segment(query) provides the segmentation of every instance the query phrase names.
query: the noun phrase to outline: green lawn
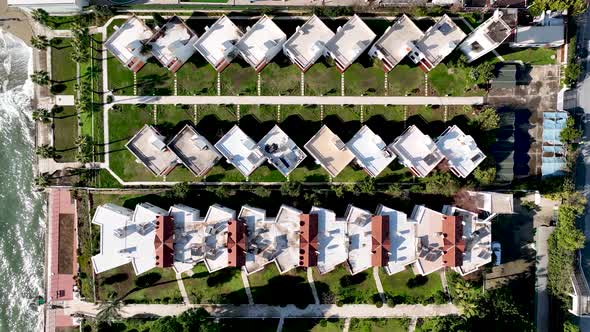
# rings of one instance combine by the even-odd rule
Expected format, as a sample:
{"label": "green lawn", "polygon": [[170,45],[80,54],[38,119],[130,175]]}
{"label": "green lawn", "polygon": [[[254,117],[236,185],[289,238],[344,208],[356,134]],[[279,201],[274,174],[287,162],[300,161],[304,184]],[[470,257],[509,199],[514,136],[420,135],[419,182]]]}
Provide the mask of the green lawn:
{"label": "green lawn", "polygon": [[429,82],[432,87],[438,95],[443,96],[449,95],[452,96],[466,96],[483,95],[485,94],[485,90],[478,89],[476,85],[472,83],[469,77],[469,67],[461,68],[454,66],[450,67],[443,63],[438,65],[428,74]]}
{"label": "green lawn", "polygon": [[300,319],[285,319],[282,331],[285,332],[339,332],[343,331],[344,325],[344,320],[335,318],[321,319],[310,319],[302,318]]}
{"label": "green lawn", "polygon": [[[134,91],[133,87],[134,85],[133,72],[127,68],[114,56],[109,52],[107,52],[107,61],[108,83],[109,90],[110,90],[117,95],[133,95]],[[114,32],[114,26],[120,26],[126,21],[123,19],[115,19],[107,28],[108,37]]]}
{"label": "green lawn", "polygon": [[394,299],[394,303],[419,303],[434,302],[434,296],[440,296],[439,293],[443,291],[440,277],[438,273],[434,273],[427,276],[415,276],[410,267],[404,270],[404,271],[388,276],[383,269],[379,269],[379,273],[385,293],[388,298]]}
{"label": "green lawn", "polygon": [[408,331],[409,319],[363,319],[353,318],[351,320],[350,331],[353,332],[403,332]]}
{"label": "green lawn", "polygon": [[239,58],[236,58],[221,74],[221,95],[257,95],[257,75],[254,69],[247,63]]}
{"label": "green lawn", "polygon": [[[305,269],[294,269],[282,275],[279,272],[275,264],[268,264],[263,270],[250,275],[248,277],[253,297],[255,303],[278,305],[293,304],[301,306],[314,303],[313,296],[307,278]],[[281,293],[281,297],[276,295]]]}
{"label": "green lawn", "polygon": [[183,281],[190,300],[193,304],[205,303],[224,304],[222,303],[241,304],[247,304],[248,302],[241,278],[240,269],[227,268],[210,274],[204,264],[198,264],[193,269],[193,275],[189,276],[185,273],[183,276]]}
{"label": "green lawn", "polygon": [[70,44],[70,38],[54,38],[51,42],[51,79],[52,83],[51,90],[53,94],[62,95],[69,95],[74,94],[74,86],[76,83],[76,63],[72,59],[73,48]]}
{"label": "green lawn", "polygon": [[73,106],[64,106],[62,107],[58,107],[54,109],[53,119],[54,147],[56,151],[56,161],[61,162],[70,162],[75,161],[75,157],[77,149],[75,141],[78,136],[78,123],[77,112]]}
{"label": "green lawn", "polygon": [[342,264],[334,270],[326,274],[320,275],[317,269],[313,270],[315,283],[320,301],[327,304],[341,302],[344,304],[367,303],[373,303],[374,299],[379,296],[370,270],[364,271],[352,276],[350,274]]}
{"label": "green lawn", "polygon": [[178,95],[217,95],[217,72],[210,64],[197,53],[195,53],[177,72]]}
{"label": "green lawn", "polygon": [[315,96],[324,95],[328,96],[341,95],[341,76],[335,65],[329,63],[329,61],[322,58],[318,62],[311,66],[305,74],[305,95],[313,95]]}
{"label": "green lawn", "polygon": [[171,268],[162,269],[160,268],[155,268],[139,276],[135,276],[131,263],[102,273],[96,276],[97,288],[97,297],[101,300],[107,300],[113,298],[121,299],[129,303],[182,303],[182,299],[175,276],[175,271]]}
{"label": "green lawn", "polygon": [[425,76],[421,69],[414,65],[405,64],[402,62],[392,69],[388,74],[388,95],[391,96],[420,95],[424,95],[424,82]]}
{"label": "green lawn", "polygon": [[80,125],[81,135],[91,137],[94,144],[94,161],[104,161],[103,153],[104,133],[103,129],[102,102],[102,52],[100,52],[102,41],[102,34],[92,35],[90,52],[91,56],[90,61],[81,65],[81,72],[82,78],[90,83],[94,92],[91,96],[93,102],[91,112],[85,112],[80,114]]}
{"label": "green lawn", "polygon": [[267,65],[261,72],[261,95],[271,95],[275,96],[282,95],[298,96],[301,95],[301,72],[297,66],[291,63],[291,62],[286,56],[281,53],[274,58],[272,62]]}
{"label": "green lawn", "polygon": [[385,95],[384,79],[385,75],[383,68],[379,63],[372,61],[367,54],[364,54],[351,65],[344,73],[344,79],[345,95],[359,96],[362,95]]}
{"label": "green lawn", "polygon": [[133,105],[121,105],[121,110],[113,110],[109,111],[109,138],[110,168],[120,177],[126,181],[155,181],[160,179],[155,176],[141,163],[137,162],[135,157],[125,146],[128,141],[146,124],[153,124],[153,105],[147,105],[144,109]]}
{"label": "green lawn", "polygon": [[160,96],[167,95],[174,95],[174,81],[172,73],[153,57],[151,57],[137,74],[138,95],[156,95]]}
{"label": "green lawn", "polygon": [[554,49],[538,48],[530,48],[517,51],[514,49],[509,49],[505,51],[500,50],[499,52],[506,61],[515,61],[519,60],[532,65],[542,65],[555,64],[556,60],[551,58],[556,56],[556,52]]}

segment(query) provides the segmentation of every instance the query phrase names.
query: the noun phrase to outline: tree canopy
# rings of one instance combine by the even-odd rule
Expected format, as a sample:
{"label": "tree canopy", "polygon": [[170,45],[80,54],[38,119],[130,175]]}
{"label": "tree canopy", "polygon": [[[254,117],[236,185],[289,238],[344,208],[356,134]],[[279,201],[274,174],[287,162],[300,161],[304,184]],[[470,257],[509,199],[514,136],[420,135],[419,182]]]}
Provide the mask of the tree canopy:
{"label": "tree canopy", "polygon": [[534,10],[533,13],[537,14],[545,10],[549,10],[558,11],[568,10],[570,15],[577,15],[585,11],[587,7],[586,0],[534,0],[532,6]]}

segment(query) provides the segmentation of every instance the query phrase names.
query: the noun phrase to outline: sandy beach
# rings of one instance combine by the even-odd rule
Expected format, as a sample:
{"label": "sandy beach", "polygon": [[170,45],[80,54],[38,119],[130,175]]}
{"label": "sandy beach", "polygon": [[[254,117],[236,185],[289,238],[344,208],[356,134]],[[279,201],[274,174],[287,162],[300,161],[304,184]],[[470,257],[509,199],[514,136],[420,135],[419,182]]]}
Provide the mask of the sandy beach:
{"label": "sandy beach", "polygon": [[7,6],[7,0],[0,0],[0,29],[7,31],[11,33],[21,39],[30,46],[30,41],[33,34],[33,28],[29,19],[26,14],[17,8],[10,7]]}

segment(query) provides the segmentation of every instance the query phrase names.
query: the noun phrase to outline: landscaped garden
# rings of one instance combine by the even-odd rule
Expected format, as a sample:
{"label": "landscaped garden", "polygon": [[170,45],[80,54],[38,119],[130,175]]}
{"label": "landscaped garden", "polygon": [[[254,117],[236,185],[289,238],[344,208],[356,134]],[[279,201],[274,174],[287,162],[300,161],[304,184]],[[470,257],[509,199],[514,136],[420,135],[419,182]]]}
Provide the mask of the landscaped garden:
{"label": "landscaped garden", "polygon": [[192,269],[192,275],[185,273],[182,274],[183,282],[191,303],[204,303],[221,304],[225,303],[232,304],[247,304],[248,302],[242,281],[239,269],[231,268],[226,268],[217,272],[209,273],[206,267],[203,263],[199,263]]}
{"label": "landscaped garden", "polygon": [[77,150],[76,139],[78,136],[78,120],[77,113],[74,107],[70,106],[65,106],[61,107],[55,107],[53,110],[53,127],[55,155],[56,162],[74,162]]}
{"label": "landscaped garden", "polygon": [[409,319],[395,319],[391,318],[385,319],[364,319],[352,318],[349,331],[354,332],[404,332],[408,330],[409,323]]}
{"label": "landscaped garden", "polygon": [[304,307],[308,304],[314,303],[310,285],[307,281],[307,275],[305,270],[297,268],[282,274],[280,274],[275,264],[269,264],[262,270],[248,276],[250,287],[253,297],[254,303],[277,305],[293,304]]}
{"label": "landscaped garden", "polygon": [[406,268],[405,270],[390,276],[386,274],[384,270],[380,268],[379,273],[384,290],[388,303],[396,304],[405,303],[444,303],[446,300],[443,290],[440,275],[436,273],[429,274],[428,276],[414,275],[411,268]]}
{"label": "landscaped garden", "polygon": [[342,264],[334,270],[326,274],[320,275],[317,269],[313,268],[314,281],[318,294],[321,303],[330,304],[335,304],[374,303],[380,299],[376,287],[375,281],[370,271],[368,270],[351,275]]}
{"label": "landscaped garden", "polygon": [[74,92],[74,85],[76,84],[77,76],[77,64],[72,59],[72,55],[73,49],[70,43],[70,38],[55,38],[51,40],[51,93],[59,95],[72,95]]}
{"label": "landscaped garden", "polygon": [[118,299],[127,303],[182,303],[182,299],[176,279],[174,270],[170,268],[165,269],[155,268],[138,276],[135,275],[132,265],[130,263],[96,275],[97,291],[97,297],[100,301]]}

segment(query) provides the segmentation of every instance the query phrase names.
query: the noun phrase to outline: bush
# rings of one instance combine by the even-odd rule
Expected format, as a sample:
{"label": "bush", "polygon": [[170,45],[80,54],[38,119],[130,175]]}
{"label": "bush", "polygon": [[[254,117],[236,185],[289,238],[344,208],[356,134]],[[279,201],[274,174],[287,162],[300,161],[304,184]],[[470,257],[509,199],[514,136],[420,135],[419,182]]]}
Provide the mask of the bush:
{"label": "bush", "polygon": [[107,103],[111,103],[115,100],[114,99],[113,95],[108,95],[107,98]]}
{"label": "bush", "polygon": [[336,305],[337,307],[341,307],[343,306],[343,302],[342,300],[338,300],[337,302],[336,300]]}
{"label": "bush", "polygon": [[383,306],[383,302],[380,300],[375,303],[375,304],[377,308],[381,308]]}
{"label": "bush", "polygon": [[394,307],[396,304],[392,298],[388,298],[386,301],[387,306],[392,307]]}
{"label": "bush", "polygon": [[418,275],[413,278],[409,279],[406,284],[408,288],[413,288],[421,286],[427,283],[428,281],[428,277],[426,276]]}
{"label": "bush", "polygon": [[135,284],[138,288],[145,288],[151,286],[161,279],[161,274],[157,272],[151,272],[144,275],[140,276],[136,279]]}
{"label": "bush", "polygon": [[321,327],[327,327],[327,323],[328,323],[326,319],[322,319],[319,324]]}

